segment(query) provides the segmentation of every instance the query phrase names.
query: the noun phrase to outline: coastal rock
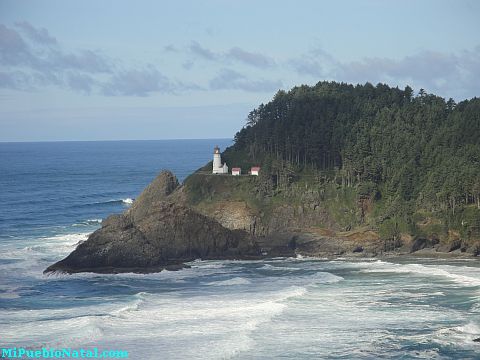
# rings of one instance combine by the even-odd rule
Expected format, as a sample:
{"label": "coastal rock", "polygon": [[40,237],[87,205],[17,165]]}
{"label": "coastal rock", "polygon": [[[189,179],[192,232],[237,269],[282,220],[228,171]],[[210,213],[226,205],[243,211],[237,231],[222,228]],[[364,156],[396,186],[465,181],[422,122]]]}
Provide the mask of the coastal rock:
{"label": "coastal rock", "polygon": [[440,246],[439,245],[438,251],[447,253],[460,249],[462,245],[462,241],[459,239],[455,239],[445,243]]}
{"label": "coastal rock", "polygon": [[172,173],[164,171],[153,181],[137,199],[131,208],[122,214],[110,216],[102,223],[102,227],[89,236],[88,240],[81,244],[66,258],[48,267],[44,272],[53,272],[58,271],[70,273],[81,272],[153,272],[199,258],[206,259],[241,258],[259,255],[259,249],[246,231],[227,229],[214,220],[198,213],[185,205],[172,200],[170,196],[178,186],[178,181]]}
{"label": "coastal rock", "polygon": [[164,200],[178,188],[179,186],[178,180],[172,172],[164,170],[149,184],[134,202],[128,212],[128,214],[132,216],[134,221],[137,221],[143,218],[148,212],[151,209],[160,201]]}
{"label": "coastal rock", "polygon": [[438,242],[439,241],[435,239],[435,240],[424,238],[420,237],[422,238],[418,238],[414,239],[410,246],[409,252],[411,253],[427,248],[433,248]]}
{"label": "coastal rock", "polygon": [[479,256],[480,254],[480,242],[476,242],[468,248],[466,249],[467,253],[472,254],[474,256]]}

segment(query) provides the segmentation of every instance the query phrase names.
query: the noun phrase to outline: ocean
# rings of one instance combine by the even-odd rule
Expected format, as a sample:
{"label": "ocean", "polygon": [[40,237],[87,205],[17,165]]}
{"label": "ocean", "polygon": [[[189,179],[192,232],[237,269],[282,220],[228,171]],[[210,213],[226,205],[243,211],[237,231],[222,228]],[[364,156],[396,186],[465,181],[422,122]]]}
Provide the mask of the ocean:
{"label": "ocean", "polygon": [[259,261],[193,261],[189,269],[145,275],[133,274],[105,275],[101,274],[43,275],[42,271],[49,265],[63,258],[100,225],[102,218],[125,210],[153,178],[164,168],[172,170],[180,180],[210,160],[215,145],[225,148],[232,140],[205,140],[20,143],[0,143],[0,347],[23,347],[33,349],[44,347],[89,348],[127,350],[131,359],[230,359],[480,359],[480,344],[472,341],[480,336],[480,265],[475,259],[440,260],[419,258],[357,259],[278,258]]}

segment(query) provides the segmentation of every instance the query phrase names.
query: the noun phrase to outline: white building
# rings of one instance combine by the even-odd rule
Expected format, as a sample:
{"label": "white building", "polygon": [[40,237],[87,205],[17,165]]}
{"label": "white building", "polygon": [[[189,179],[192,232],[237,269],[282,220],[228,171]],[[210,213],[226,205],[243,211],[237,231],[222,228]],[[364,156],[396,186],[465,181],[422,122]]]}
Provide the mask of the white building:
{"label": "white building", "polygon": [[232,176],[237,176],[241,175],[241,168],[234,167],[233,169],[232,167]]}
{"label": "white building", "polygon": [[250,173],[252,175],[257,176],[259,175],[260,167],[252,167]]}
{"label": "white building", "polygon": [[213,164],[212,173],[215,174],[228,174],[228,167],[226,163],[222,164],[220,149],[217,145],[214,149],[213,160]]}

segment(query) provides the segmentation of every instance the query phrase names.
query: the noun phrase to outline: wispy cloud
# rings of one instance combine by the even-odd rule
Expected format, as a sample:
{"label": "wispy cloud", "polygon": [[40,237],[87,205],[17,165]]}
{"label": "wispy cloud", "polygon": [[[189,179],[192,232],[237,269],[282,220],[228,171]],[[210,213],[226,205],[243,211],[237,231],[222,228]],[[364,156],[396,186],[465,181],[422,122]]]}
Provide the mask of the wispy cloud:
{"label": "wispy cloud", "polygon": [[2,24],[0,24],[0,65],[26,65],[34,63],[34,59],[26,43],[17,31],[9,28]]}
{"label": "wispy cloud", "polygon": [[[75,53],[63,51],[59,46],[57,40],[49,34],[46,29],[38,29],[26,22],[16,23],[16,28],[10,28],[0,23],[0,64],[4,69],[4,74],[0,79],[0,87],[26,90],[33,89],[39,86],[46,86],[51,85],[69,87],[74,90],[80,89],[85,92],[89,92],[95,81],[88,75],[99,74],[107,74],[112,72],[112,62],[106,57],[92,50],[82,50]],[[79,79],[83,79],[81,87]]]}
{"label": "wispy cloud", "polygon": [[210,89],[215,90],[241,90],[251,92],[268,92],[275,91],[282,87],[282,81],[274,81],[262,79],[258,80],[250,80],[244,75],[238,72],[231,69],[223,69],[219,74],[210,81]]}
{"label": "wispy cloud", "polygon": [[20,29],[24,33],[33,41],[42,44],[53,45],[57,44],[57,39],[50,35],[47,29],[43,28],[35,28],[29,23],[25,21],[15,23],[16,27]]}
{"label": "wispy cloud", "polygon": [[454,93],[461,97],[474,93],[480,93],[480,85],[476,79],[480,79],[480,46],[475,49],[456,54],[431,51],[422,51],[418,53],[398,60],[385,58],[366,58],[359,61],[344,63],[339,63],[334,71],[339,79],[347,81],[359,81],[408,83],[418,88],[422,87],[434,92],[442,94]]}
{"label": "wispy cloud", "polygon": [[165,76],[159,72],[154,66],[149,66],[144,69],[137,69],[124,71],[116,73],[110,81],[103,86],[103,93],[110,96],[122,95],[123,96],[146,96],[153,92],[172,93],[175,88],[174,84]]}
{"label": "wispy cloud", "polygon": [[343,62],[323,50],[318,48],[301,56],[289,60],[288,64],[299,74],[309,76],[317,79],[322,77],[342,81],[355,83],[372,82],[384,82],[399,85],[408,84],[417,88],[425,88],[433,92],[441,94],[451,94],[458,97],[465,97],[473,93],[480,93],[480,83],[474,79],[480,79],[480,45],[474,49],[456,53],[445,53],[434,51],[424,50],[412,55],[397,59],[374,57],[365,58],[355,61]]}
{"label": "wispy cloud", "polygon": [[[195,85],[191,85],[171,80],[152,65],[136,68],[123,69],[118,66],[114,60],[96,51],[87,49],[74,52],[65,51],[58,42],[46,29],[37,28],[26,22],[17,22],[13,28],[0,24],[0,65],[2,69],[0,76],[0,88],[6,88],[27,91],[34,90],[40,86],[53,86],[65,88],[87,94],[95,91],[108,96],[146,96],[154,92],[169,93],[194,89]],[[173,45],[168,47],[167,51],[177,51]]]}
{"label": "wispy cloud", "polygon": [[[282,86],[282,80],[298,83],[302,81],[316,81],[326,79],[356,83],[381,82],[402,86],[408,84],[417,89],[424,88],[428,91],[459,99],[480,93],[480,45],[473,49],[452,53],[424,50],[401,58],[367,57],[352,61],[343,61],[319,47],[296,57],[277,59],[266,53],[249,50],[236,46],[220,49],[211,48],[193,40],[187,47],[176,44],[171,44],[163,47],[163,55],[175,57],[184,78],[176,79],[155,65],[140,64],[135,66],[123,66],[121,60],[112,58],[98,50],[86,49],[67,51],[57,39],[46,29],[36,27],[23,20],[11,26],[0,24],[0,88],[30,91],[45,87],[55,87],[87,94],[91,93],[112,96],[148,96],[154,93],[177,94],[190,91],[215,90],[240,90],[248,92],[273,92]],[[195,80],[183,80],[194,73],[192,69],[199,70],[201,65],[203,85],[195,84]],[[298,80],[292,80],[292,74],[297,74]]]}
{"label": "wispy cloud", "polygon": [[261,53],[248,51],[239,47],[233,47],[225,51],[215,51],[199,44],[197,41],[193,41],[189,47],[191,54],[201,59],[226,64],[234,62],[242,63],[254,67],[264,69],[276,66],[276,63],[274,59]]}
{"label": "wispy cloud", "polygon": [[239,47],[235,47],[230,49],[226,56],[231,59],[233,59],[255,67],[262,68],[266,68],[271,67],[275,65],[275,61],[271,58],[265,55],[259,53],[251,52],[244,50]]}
{"label": "wispy cloud", "polygon": [[217,60],[220,56],[209,49],[200,45],[198,42],[194,41],[193,40],[189,48],[190,50],[193,54],[205,59],[210,60]]}
{"label": "wispy cloud", "polygon": [[73,90],[79,91],[88,94],[90,94],[95,86],[96,82],[90,75],[73,72],[67,73],[66,83],[69,88]]}
{"label": "wispy cloud", "polygon": [[171,44],[164,46],[163,50],[166,52],[177,52],[179,51],[176,47],[175,45]]}

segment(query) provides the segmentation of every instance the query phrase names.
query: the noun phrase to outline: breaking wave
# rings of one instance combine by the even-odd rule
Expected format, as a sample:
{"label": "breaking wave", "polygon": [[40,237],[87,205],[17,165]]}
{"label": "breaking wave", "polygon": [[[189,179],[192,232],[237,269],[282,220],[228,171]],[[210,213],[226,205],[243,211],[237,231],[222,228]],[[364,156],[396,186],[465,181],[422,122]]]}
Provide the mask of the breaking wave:
{"label": "breaking wave", "polygon": [[434,276],[443,277],[462,285],[469,286],[480,286],[480,272],[475,273],[463,274],[460,272],[462,271],[461,267],[456,267],[456,271],[447,266],[435,265],[409,264],[398,264],[381,261],[377,261],[370,264],[374,267],[370,268],[362,269],[361,272],[372,273],[397,273],[401,274],[410,273],[428,276]]}

